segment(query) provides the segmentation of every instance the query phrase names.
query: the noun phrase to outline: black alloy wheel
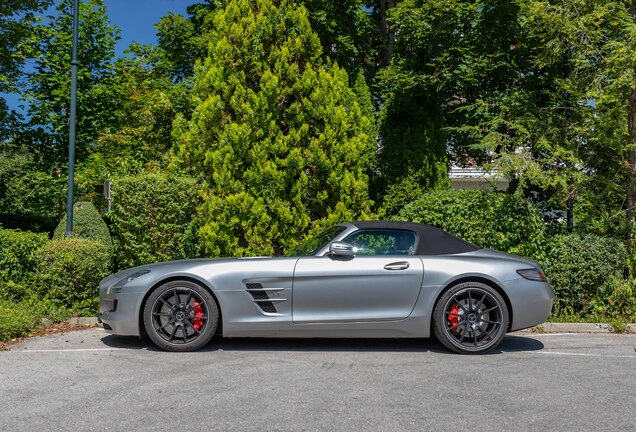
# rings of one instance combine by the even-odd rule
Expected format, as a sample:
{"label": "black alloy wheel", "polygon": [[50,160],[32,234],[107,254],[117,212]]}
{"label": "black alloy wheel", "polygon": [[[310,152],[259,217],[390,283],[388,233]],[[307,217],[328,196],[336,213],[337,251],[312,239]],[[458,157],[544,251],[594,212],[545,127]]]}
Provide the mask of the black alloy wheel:
{"label": "black alloy wheel", "polygon": [[485,284],[477,282],[465,282],[453,287],[443,294],[435,306],[434,315],[434,333],[438,340],[449,349],[459,353],[468,354],[475,354],[488,352],[500,344],[504,337],[508,327],[509,313],[505,302],[499,293],[491,287]]}
{"label": "black alloy wheel", "polygon": [[216,303],[209,292],[197,284],[187,281],[173,281],[162,285],[153,291],[147,300],[144,309],[144,326],[149,337],[156,346],[168,351],[192,351],[200,348],[210,340],[216,331],[219,313]]}

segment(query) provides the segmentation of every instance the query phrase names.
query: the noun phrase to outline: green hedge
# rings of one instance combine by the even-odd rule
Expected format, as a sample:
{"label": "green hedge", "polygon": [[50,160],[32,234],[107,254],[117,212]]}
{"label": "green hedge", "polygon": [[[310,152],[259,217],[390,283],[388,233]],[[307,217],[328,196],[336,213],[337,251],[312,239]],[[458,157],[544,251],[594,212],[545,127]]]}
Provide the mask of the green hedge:
{"label": "green hedge", "polygon": [[48,166],[50,163],[39,145],[32,145],[21,147],[3,141],[0,147],[0,220],[5,227],[36,231],[49,231],[53,230],[60,216],[65,196],[66,179],[54,173],[39,171],[38,167],[43,165]]}
{"label": "green hedge", "polygon": [[543,268],[555,292],[554,315],[577,316],[620,316],[623,308],[626,314],[630,313],[626,306],[633,307],[632,285],[631,281],[624,281],[622,277],[627,255],[624,245],[617,239],[592,235],[571,234],[556,236],[551,243],[547,258],[543,263]]}
{"label": "green hedge", "polygon": [[37,261],[36,253],[48,240],[47,235],[42,233],[35,233],[24,231],[4,229],[0,228],[0,281],[10,281],[15,283],[19,283],[27,277],[35,270]]}
{"label": "green hedge", "polygon": [[514,253],[542,261],[545,257],[546,234],[541,214],[528,200],[513,195],[477,190],[437,190],[426,194],[407,205],[400,211],[398,219],[428,224],[442,229],[478,246]]}
{"label": "green hedge", "polygon": [[[109,229],[99,213],[92,203],[88,202],[78,202],[74,204],[73,227],[73,238],[87,239],[101,242],[110,253],[113,249],[113,245]],[[54,240],[58,240],[63,239],[66,229],[67,217],[66,213],[55,230],[53,237]]]}
{"label": "green hedge", "polygon": [[63,306],[78,310],[87,309],[95,309],[98,295],[98,287],[99,281],[110,273],[110,253],[101,242],[84,239],[69,238],[50,242],[38,252],[38,264],[35,276],[35,286],[38,294]]}
{"label": "green hedge", "polygon": [[195,224],[196,209],[201,201],[200,193],[201,187],[195,179],[182,176],[173,176],[162,174],[145,174],[114,179],[112,185],[112,201],[111,210],[108,214],[118,268],[125,268],[154,262],[195,257],[199,255],[197,230]]}

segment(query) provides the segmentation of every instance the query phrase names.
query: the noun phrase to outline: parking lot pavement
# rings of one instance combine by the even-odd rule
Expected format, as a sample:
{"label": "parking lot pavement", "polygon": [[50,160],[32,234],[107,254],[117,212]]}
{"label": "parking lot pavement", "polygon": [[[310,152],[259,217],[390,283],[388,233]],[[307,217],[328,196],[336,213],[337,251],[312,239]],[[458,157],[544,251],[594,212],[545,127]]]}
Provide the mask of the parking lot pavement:
{"label": "parking lot pavement", "polygon": [[136,338],[110,336],[99,328],[64,334],[33,338],[0,353],[0,430],[85,431],[166,431],[170,430],[269,431],[446,431],[450,430],[579,431],[636,431],[636,335],[515,333],[508,335],[496,352],[481,356],[462,356],[449,353],[433,340],[302,340],[216,339],[200,352],[180,354],[160,352]]}

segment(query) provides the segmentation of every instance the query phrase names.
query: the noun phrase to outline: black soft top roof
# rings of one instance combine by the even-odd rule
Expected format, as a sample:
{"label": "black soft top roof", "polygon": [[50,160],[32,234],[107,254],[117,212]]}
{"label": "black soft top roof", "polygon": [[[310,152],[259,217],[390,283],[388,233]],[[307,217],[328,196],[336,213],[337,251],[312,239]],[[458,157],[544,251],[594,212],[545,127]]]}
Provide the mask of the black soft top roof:
{"label": "black soft top roof", "polygon": [[438,228],[428,225],[410,222],[386,221],[360,221],[352,223],[359,229],[388,229],[407,230],[415,232],[419,239],[416,251],[416,255],[434,255],[455,254],[474,251],[480,248],[446,232]]}

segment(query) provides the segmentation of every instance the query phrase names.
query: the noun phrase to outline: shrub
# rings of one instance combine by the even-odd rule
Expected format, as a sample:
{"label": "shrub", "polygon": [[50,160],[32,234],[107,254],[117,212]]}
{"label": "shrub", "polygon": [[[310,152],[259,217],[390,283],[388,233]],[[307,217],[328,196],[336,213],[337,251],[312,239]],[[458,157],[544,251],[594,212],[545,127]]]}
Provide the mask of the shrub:
{"label": "shrub", "polygon": [[9,281],[18,284],[34,271],[37,262],[36,253],[48,240],[47,235],[42,233],[35,233],[24,231],[4,229],[0,228],[0,283]]}
{"label": "shrub", "polygon": [[626,252],[622,243],[618,240],[612,238],[589,235],[570,234],[555,237],[543,267],[555,293],[555,301],[553,309],[553,315],[589,315],[612,316],[615,308],[612,303],[619,307],[624,307],[626,299],[630,297],[631,291],[631,285],[625,286],[621,280],[626,258]]}
{"label": "shrub", "polygon": [[4,300],[16,302],[22,300],[25,296],[29,295],[32,291],[28,290],[24,285],[15,282],[11,280],[4,280],[0,279],[0,301]]}
{"label": "shrub", "polygon": [[[109,229],[99,213],[92,203],[88,202],[78,202],[74,204],[73,227],[73,237],[76,238],[94,240],[102,243],[110,253],[113,249],[113,245]],[[53,239],[58,240],[63,239],[66,230],[67,216],[66,214],[60,222],[54,232]]]}
{"label": "shrub", "polygon": [[120,269],[153,262],[196,257],[199,253],[197,231],[194,221],[197,207],[200,201],[200,186],[195,179],[182,176],[171,176],[163,174],[145,174],[114,179],[112,186],[112,208],[108,215],[115,248],[116,264]]}
{"label": "shrub", "polygon": [[44,152],[39,145],[15,146],[9,143],[3,142],[0,146],[0,220],[4,226],[14,228],[37,231],[52,231],[59,219],[65,195],[65,189],[66,179],[54,173],[40,171],[39,167],[49,165]]}
{"label": "shrub", "polygon": [[398,219],[423,223],[438,227],[480,247],[486,247],[531,257],[540,261],[545,257],[545,232],[540,212],[527,200],[513,195],[493,192],[472,190],[451,190],[444,189],[428,193],[407,205],[400,211]]}
{"label": "shrub", "polygon": [[636,322],[636,279],[632,278],[625,280],[621,278],[613,278],[612,291],[607,298],[607,312],[612,316],[618,319],[623,319],[629,322]]}
{"label": "shrub", "polygon": [[18,337],[26,336],[34,330],[42,325],[42,316],[38,312],[28,305],[24,303],[17,303],[4,301],[0,300],[0,342],[5,342]]}
{"label": "shrub", "polygon": [[102,242],[84,239],[69,238],[50,242],[38,252],[38,263],[35,284],[38,293],[64,306],[82,309],[95,306],[95,301],[98,295],[98,285],[100,280],[108,275],[110,270],[110,254]]}

